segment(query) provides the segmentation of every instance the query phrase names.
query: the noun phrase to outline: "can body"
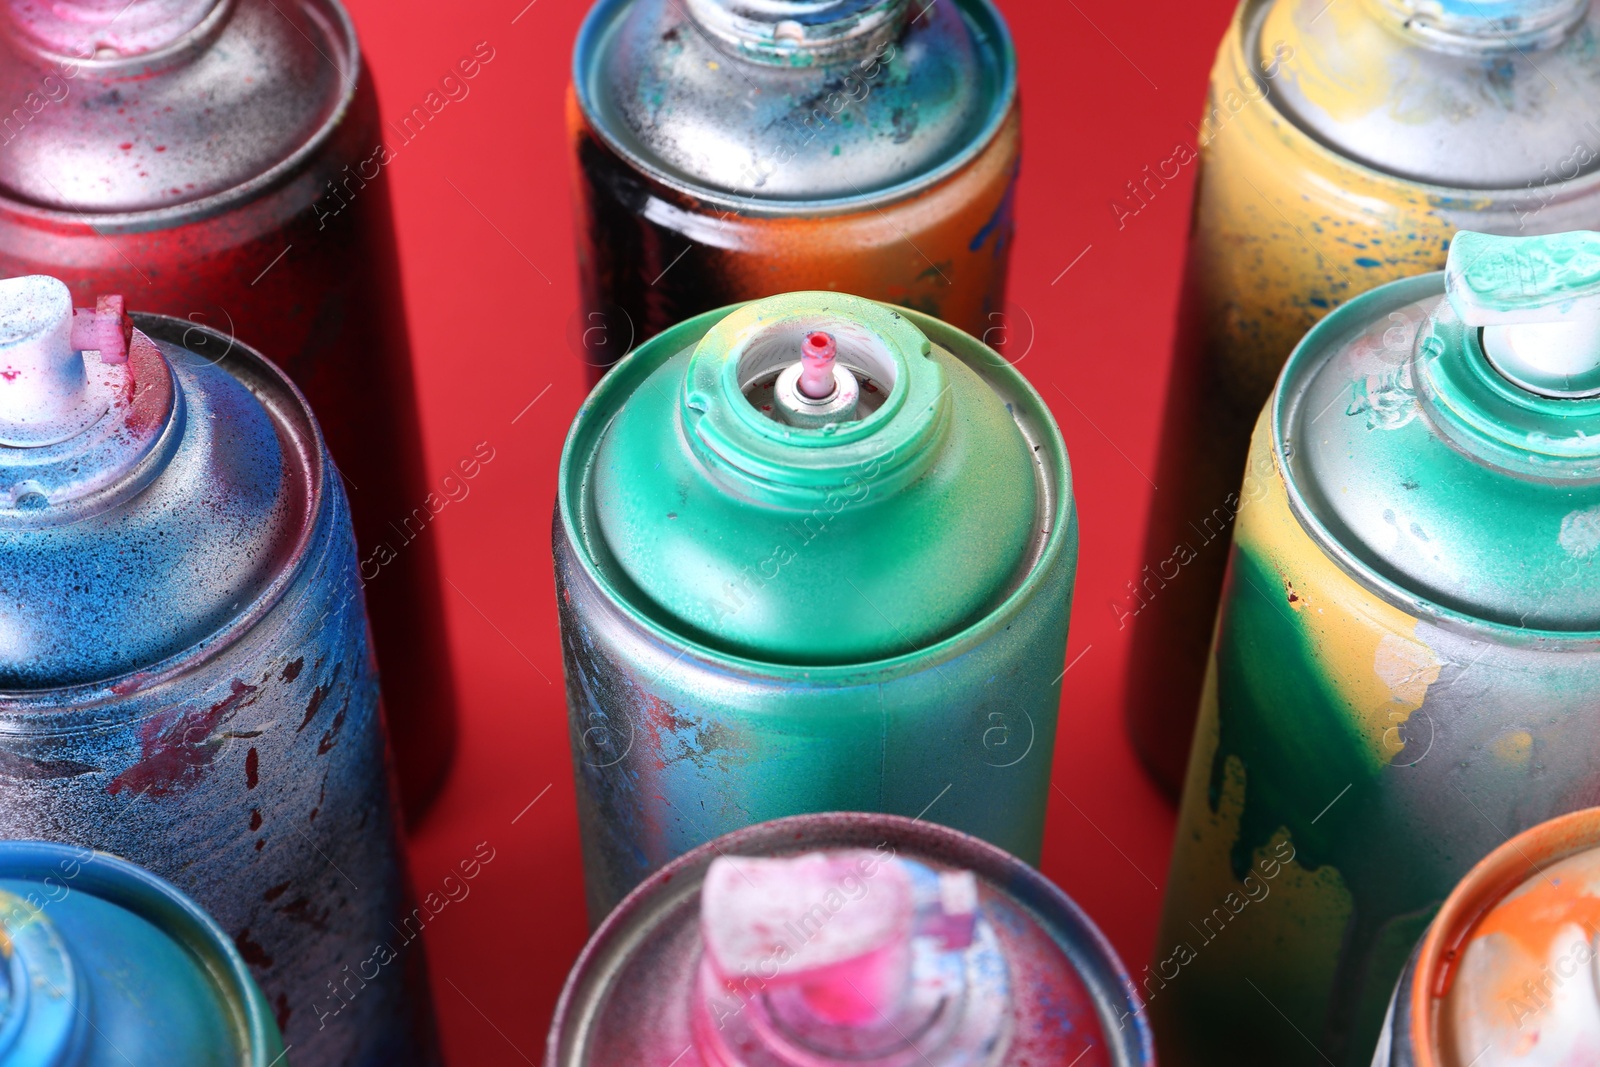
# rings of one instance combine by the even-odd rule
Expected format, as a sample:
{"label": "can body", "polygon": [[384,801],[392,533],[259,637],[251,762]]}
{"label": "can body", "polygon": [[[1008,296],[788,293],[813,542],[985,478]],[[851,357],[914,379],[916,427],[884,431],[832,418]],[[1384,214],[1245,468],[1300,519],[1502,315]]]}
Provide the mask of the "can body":
{"label": "can body", "polygon": [[[635,0],[604,0],[592,12],[579,45],[567,109],[577,221],[582,318],[572,340],[595,378],[634,346],[685,319],[720,306],[791,291],[827,290],[854,294],[922,311],[979,337],[1001,334],[1020,147],[1020,123],[1004,25],[986,3],[961,3],[921,26],[915,22],[858,63],[845,63],[815,86],[796,86],[792,70],[774,76],[763,64],[745,64],[734,49],[714,60],[752,86],[761,120],[746,119],[750,109],[729,104],[720,120],[732,127],[752,126],[748,146],[704,169],[670,168],[642,140],[619,130],[592,88],[609,42],[603,32],[611,22],[634,17],[627,9]],[[943,51],[948,34],[928,23],[946,20],[972,23],[983,47],[950,48],[949,64],[976,63],[1005,67],[960,75],[969,84],[996,82],[993,119],[966,132],[967,141],[926,160],[916,153],[917,120],[902,117],[914,108],[924,109],[930,127],[949,102],[941,98],[884,102],[897,69],[916,49]],[[851,169],[852,127],[883,127],[877,143],[860,147],[879,158],[901,154],[893,185],[877,190],[865,176],[844,191],[810,187],[801,179],[783,193],[767,193],[763,181],[723,188],[716,168],[781,174],[797,156],[834,157],[839,168]],[[701,31],[680,25],[664,34],[659,49],[675,49]],[[694,130],[667,130],[676,117],[666,114],[661,138],[691,139]]]}
{"label": "can body", "polygon": [[[1589,802],[1600,784],[1593,740],[1600,728],[1600,660],[1592,634],[1487,621],[1416,598],[1406,602],[1375,568],[1335,549],[1323,526],[1315,537],[1304,500],[1339,494],[1286,477],[1287,457],[1317,450],[1345,453],[1321,439],[1333,426],[1285,430],[1292,397],[1323,355],[1318,339],[1343,338],[1354,362],[1326,372],[1358,397],[1321,418],[1347,420],[1353,433],[1421,426],[1411,364],[1382,363],[1385,346],[1409,353],[1424,309],[1443,292],[1439,274],[1388,285],[1335,312],[1298,349],[1253,438],[1180,815],[1154,968],[1166,979],[1149,1003],[1164,1056],[1175,1063],[1303,1061],[1308,1040],[1335,1064],[1368,1064],[1391,991],[1414,944],[1456,881],[1508,835]],[[1452,486],[1465,506],[1476,485],[1437,481],[1371,462],[1339,483],[1351,494],[1364,480],[1405,494]],[[1495,572],[1493,546],[1472,572],[1486,589]],[[1504,572],[1529,583],[1537,564],[1507,559]],[[1397,418],[1376,414],[1384,381]],[[1591,575],[1583,559],[1575,559],[1573,591]],[[1435,522],[1429,527],[1436,545],[1447,531]],[[1262,998],[1278,1009],[1264,1023]],[[1253,1036],[1246,1050],[1238,1042],[1245,1026]]]}
{"label": "can body", "polygon": [[[702,950],[696,920],[708,867],[720,857],[780,857],[830,850],[861,849],[940,870],[959,869],[976,875],[978,911],[989,926],[1000,931],[1004,964],[1010,971],[1010,1024],[997,1057],[939,1061],[1011,1065],[1078,1062],[1086,1065],[1127,1067],[1155,1063],[1148,1033],[1137,1010],[1137,994],[1118,958],[1091,921],[1056,887],[1018,859],[971,837],[919,820],[860,813],[833,813],[789,818],[746,828],[692,851],[652,877],[614,911],[591,940],[568,979],[551,1028],[545,1067],[632,1063],[661,1067],[671,1063],[710,1064],[702,1036],[691,1031],[690,1004]],[[816,913],[825,924],[859,904],[872,892],[871,873],[828,897]],[[730,994],[729,1000],[763,992],[762,986]],[[734,1018],[753,1008],[735,1003],[728,1010]],[[863,1056],[875,1063],[907,1062]],[[935,1062],[926,1055],[908,1062]]]}
{"label": "can body", "polygon": [[0,920],[6,929],[11,990],[25,983],[35,995],[8,997],[4,1016],[8,1037],[0,1058],[9,1067],[64,1063],[177,1063],[226,1067],[268,1067],[289,1061],[269,1005],[232,941],[203,910],[169,883],[126,861],[92,850],[51,843],[6,841],[0,844]]}
{"label": "can body", "polygon": [[[307,0],[286,16],[255,0],[241,0],[214,47],[249,49],[267,31],[309,50],[314,45],[340,61],[339,99],[326,102],[327,120],[294,154],[229,190],[176,206],[134,211],[104,211],[77,205],[45,207],[0,195],[0,276],[46,274],[66,281],[80,302],[92,304],[94,292],[120,291],[132,307],[170,315],[237,336],[274,359],[307,394],[348,487],[361,554],[361,572],[385,683],[385,702],[407,814],[418,817],[443,783],[454,744],[454,706],[434,538],[412,532],[428,495],[387,181],[378,164],[388,161],[374,87],[347,16],[334,0]],[[87,105],[95,95],[126,90],[116,78],[99,85],[93,64],[84,64],[68,85],[65,103],[44,113]],[[35,120],[18,137],[49,138],[63,133]],[[242,122],[267,121],[251,113]]]}
{"label": "can body", "polygon": [[[801,813],[852,808],[922,816],[993,842],[1035,863],[1042,843],[1078,533],[1064,448],[1041,400],[997,354],[949,327],[909,311],[879,311],[916,327],[962,374],[961,386],[995,399],[1006,432],[1022,431],[1020,487],[1039,492],[1022,558],[1000,562],[1006,591],[953,632],[908,638],[919,616],[871,589],[862,571],[880,548],[850,527],[850,502],[773,506],[745,513],[744,523],[773,519],[773,542],[758,542],[705,585],[744,565],[751,584],[706,591],[736,605],[772,592],[799,597],[823,580],[880,608],[866,618],[890,620],[888,655],[844,662],[791,664],[737,652],[662,618],[612,570],[594,530],[601,520],[586,496],[593,458],[618,404],[662,392],[643,383],[704,337],[728,312],[709,313],[667,332],[609,374],[581,412],[567,444],[555,528],[555,561],[571,734],[591,919],[597,922],[639,881],[674,857],[723,833],[763,820]],[[934,573],[935,526],[910,527]],[[759,624],[766,607],[751,606],[729,615],[734,626]],[[801,572],[815,562],[828,578],[810,581]],[[851,584],[824,562],[837,554]],[[879,563],[904,558],[891,542]],[[715,546],[728,540],[708,531],[701,544]],[[892,489],[882,507],[897,506]]]}
{"label": "can body", "polygon": [[[234,340],[179,319],[138,315],[136,323],[159,344],[173,374],[178,438],[157,478],[188,480],[184,491],[229,509],[231,487],[195,483],[195,456],[241,446],[237,438],[208,439],[209,426],[258,425],[262,415],[231,406],[250,395],[274,423],[285,483],[308,500],[305,526],[291,532],[286,565],[222,627],[184,651],[121,677],[0,693],[0,837],[49,839],[114,853],[167,878],[202,905],[233,940],[267,997],[298,1065],[423,1064],[436,1062],[424,958],[410,896],[347,502],[305,403],[279,371]],[[98,560],[113,529],[90,520],[65,529],[83,544],[78,559]],[[68,650],[106,644],[85,594],[82,631],[59,636]],[[121,536],[124,552],[145,553],[149,539],[181,536],[179,530],[141,529]],[[200,583],[229,583],[242,560],[196,566]],[[71,653],[58,653],[53,668],[72,667]],[[58,575],[21,576],[26,583],[57,581]]]}
{"label": "can body", "polygon": [[[1539,234],[1600,226],[1600,184],[1591,173],[1569,178],[1562,156],[1553,156],[1542,179],[1517,188],[1465,188],[1401,177],[1348,157],[1309,134],[1279,109],[1282,84],[1299,74],[1294,46],[1279,47],[1276,26],[1297,3],[1248,0],[1241,5],[1216,59],[1198,144],[1199,170],[1172,371],[1163,414],[1155,500],[1146,536],[1144,568],[1115,612],[1133,629],[1126,713],[1134,745],[1159,784],[1175,795],[1182,780],[1227,553],[1227,533],[1241,505],[1236,490],[1254,422],[1294,344],[1328,311],[1378,284],[1442,268],[1457,228],[1508,234]],[[1581,114],[1572,123],[1570,152],[1600,154],[1600,132],[1581,124]],[[1365,106],[1347,86],[1347,108]],[[1125,211],[1139,208],[1130,196]]]}

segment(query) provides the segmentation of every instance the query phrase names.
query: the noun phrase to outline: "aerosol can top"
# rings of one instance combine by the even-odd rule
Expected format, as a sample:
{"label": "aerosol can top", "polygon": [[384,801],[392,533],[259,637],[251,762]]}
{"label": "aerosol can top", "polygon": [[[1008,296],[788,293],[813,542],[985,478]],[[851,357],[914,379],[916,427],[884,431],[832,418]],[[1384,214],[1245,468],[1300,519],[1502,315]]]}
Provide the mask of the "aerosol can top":
{"label": "aerosol can top", "polygon": [[1245,37],[1243,76],[1253,80],[1263,99],[1249,102],[1218,96],[1211,106],[1222,108],[1211,134],[1226,138],[1228,113],[1243,107],[1274,107],[1313,138],[1367,168],[1408,180],[1453,189],[1510,191],[1536,203],[1555,194],[1544,187],[1600,171],[1600,131],[1593,129],[1592,87],[1600,76],[1600,54],[1593,46],[1597,25],[1588,0],[1362,0],[1329,4],[1324,0],[1246,0],[1240,13]]}
{"label": "aerosol can top", "polygon": [[1403,608],[1427,615],[1452,615],[1526,631],[1600,632],[1600,340],[1594,323],[1600,278],[1600,236],[1585,233],[1539,238],[1501,238],[1462,232],[1454,239],[1447,271],[1384,285],[1341,307],[1311,331],[1289,359],[1273,401],[1275,446],[1288,475],[1291,501],[1314,536]]}
{"label": "aerosol can top", "polygon": [[706,202],[748,212],[827,213],[910,195],[952,174],[988,145],[1003,123],[1016,96],[1014,58],[1006,24],[986,0],[690,0],[598,0],[575,44],[573,80],[577,98],[591,127],[618,153],[659,182]]}
{"label": "aerosol can top", "polygon": [[[625,397],[603,384],[579,418],[567,448],[593,448],[583,480],[582,535],[618,591],[644,616],[725,653],[774,664],[855,665],[916,653],[970,626],[995,609],[1030,572],[1033,547],[1043,541],[1038,459],[1009,406],[986,381],[893,308],[852,296],[814,291],[774,297],[694,319],[654,343],[678,350]],[[805,361],[819,334],[834,346],[833,391],[812,399],[800,387]],[[593,443],[574,443],[589,425],[604,426]]]}
{"label": "aerosol can top", "polygon": [[0,691],[43,689],[106,681],[149,667],[225,632],[274,588],[281,587],[309,529],[320,472],[320,440],[292,387],[274,369],[223,336],[179,320],[143,320],[151,330],[165,325],[172,336],[161,343],[133,328],[117,296],[101,297],[95,309],[72,309],[68,288],[56,279],[37,276],[0,281]]}
{"label": "aerosol can top", "polygon": [[1514,837],[1479,862],[1455,888],[1438,913],[1419,950],[1408,1003],[1398,1005],[1417,1067],[1547,1067],[1600,1062],[1600,809],[1590,808],[1550,820]]}
{"label": "aerosol can top", "polygon": [[200,907],[167,882],[130,863],[92,850],[42,842],[0,841],[0,937],[7,948],[0,963],[0,1067],[74,1067],[114,1063],[213,1064],[225,1067],[281,1067],[283,1046],[269,1007],[230,938]]}
{"label": "aerosol can top", "polygon": [[222,198],[238,197],[285,177],[341,119],[356,88],[362,64],[352,28],[337,0],[123,0],[120,5],[94,0],[0,0],[0,98],[11,108],[0,163],[0,197],[19,210],[64,212],[63,225],[83,225],[82,215],[102,216],[167,211],[186,218],[202,200],[214,211]]}

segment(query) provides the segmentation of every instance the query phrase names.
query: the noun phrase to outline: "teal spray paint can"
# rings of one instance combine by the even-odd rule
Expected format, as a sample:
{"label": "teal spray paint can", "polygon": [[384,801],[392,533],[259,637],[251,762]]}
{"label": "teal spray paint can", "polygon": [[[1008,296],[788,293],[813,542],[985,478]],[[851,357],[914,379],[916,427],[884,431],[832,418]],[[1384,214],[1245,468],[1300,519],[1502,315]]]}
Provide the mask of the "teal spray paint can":
{"label": "teal spray paint can", "polygon": [[554,551],[590,912],[597,921],[645,876],[687,850],[739,827],[783,816],[829,810],[873,810],[940,821],[1037,862],[1048,790],[1078,532],[1065,447],[1043,401],[999,355],[969,336],[930,317],[847,295],[794,293],[705,314],[669,330],[617,365],[578,413],[562,461]]}

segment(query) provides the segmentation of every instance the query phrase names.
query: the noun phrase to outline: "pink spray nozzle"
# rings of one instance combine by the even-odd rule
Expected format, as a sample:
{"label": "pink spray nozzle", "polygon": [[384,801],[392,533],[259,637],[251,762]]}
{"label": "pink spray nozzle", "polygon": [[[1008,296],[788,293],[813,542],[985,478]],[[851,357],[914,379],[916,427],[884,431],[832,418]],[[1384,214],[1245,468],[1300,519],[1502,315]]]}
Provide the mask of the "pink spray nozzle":
{"label": "pink spray nozzle", "polygon": [[911,881],[897,862],[865,849],[826,854],[816,853],[795,857],[718,859],[710,867],[702,893],[701,928],[708,956],[724,980],[735,983],[743,976],[759,974],[769,988],[796,988],[818,1020],[830,1025],[865,1026],[881,1019],[893,1006],[910,977],[910,949],[915,913]]}
{"label": "pink spray nozzle", "polygon": [[77,351],[98,350],[102,364],[120,364],[126,362],[132,337],[132,323],[125,311],[124,298],[119,295],[104,295],[97,297],[95,309],[77,308],[73,310],[70,344]]}
{"label": "pink spray nozzle", "polygon": [[802,369],[798,382],[798,390],[803,396],[815,400],[822,400],[832,395],[836,388],[834,369],[836,350],[834,338],[826,332],[816,331],[807,334],[803,343],[801,357]]}

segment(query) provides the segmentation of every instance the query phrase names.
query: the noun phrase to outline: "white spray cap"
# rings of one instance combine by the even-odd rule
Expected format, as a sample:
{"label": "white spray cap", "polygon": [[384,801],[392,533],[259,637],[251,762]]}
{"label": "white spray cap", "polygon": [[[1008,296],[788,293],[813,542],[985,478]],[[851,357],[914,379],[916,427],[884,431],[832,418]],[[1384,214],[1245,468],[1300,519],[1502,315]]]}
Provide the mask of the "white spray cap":
{"label": "white spray cap", "polygon": [[62,439],[83,428],[80,409],[87,398],[87,379],[83,357],[72,345],[73,311],[70,291],[63,282],[43,275],[0,280],[0,442],[18,445],[41,445]]}

